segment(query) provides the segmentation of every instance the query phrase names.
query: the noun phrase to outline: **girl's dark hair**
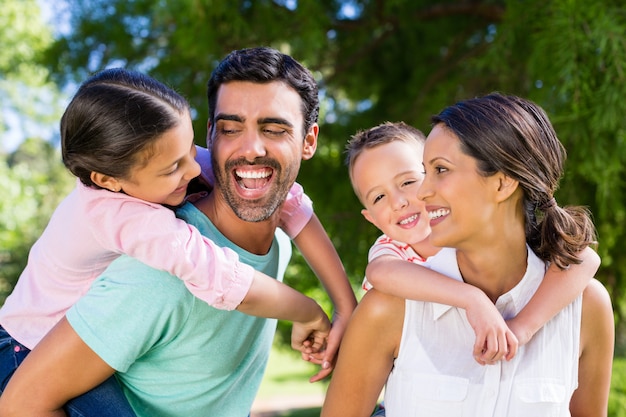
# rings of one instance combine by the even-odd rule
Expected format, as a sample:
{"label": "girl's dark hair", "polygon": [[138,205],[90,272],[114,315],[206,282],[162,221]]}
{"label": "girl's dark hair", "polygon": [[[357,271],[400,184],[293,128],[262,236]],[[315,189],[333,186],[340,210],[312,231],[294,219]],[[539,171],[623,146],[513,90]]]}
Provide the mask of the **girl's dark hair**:
{"label": "girl's dark hair", "polygon": [[256,83],[269,83],[275,81],[283,82],[295,90],[300,96],[302,100],[302,112],[304,120],[303,136],[313,124],[318,122],[319,106],[318,87],[311,73],[297,61],[290,56],[268,47],[258,47],[233,51],[222,60],[214,70],[208,83],[207,93],[208,97],[209,120],[214,127],[215,110],[218,90],[222,84],[234,81],[244,81]]}
{"label": "girl's dark hair", "polygon": [[137,165],[146,163],[155,140],[180,122],[181,116],[189,113],[189,104],[183,97],[170,88],[150,77],[141,73],[119,68],[102,70],[82,84],[63,114],[60,131],[63,163],[86,186],[97,187],[90,178],[92,171],[118,178],[127,178],[131,169]]}
{"label": "girl's dark hair", "polygon": [[460,139],[462,151],[477,160],[478,169],[481,175],[488,176],[501,172],[518,181],[524,196],[526,240],[534,252],[544,260],[552,262],[562,269],[582,261],[576,255],[586,247],[596,243],[596,232],[589,211],[582,206],[559,207],[553,197],[563,172],[566,153],[545,112],[533,102],[514,96],[507,96],[495,93],[486,96],[463,101],[447,108],[432,118],[433,124],[443,124]]}

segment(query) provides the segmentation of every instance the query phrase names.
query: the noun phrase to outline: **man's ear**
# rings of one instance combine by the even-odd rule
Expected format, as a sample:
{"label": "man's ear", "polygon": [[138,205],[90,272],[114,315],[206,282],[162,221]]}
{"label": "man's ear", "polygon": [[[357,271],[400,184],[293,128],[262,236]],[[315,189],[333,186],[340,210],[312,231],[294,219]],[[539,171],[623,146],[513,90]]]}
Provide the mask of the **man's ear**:
{"label": "man's ear", "polygon": [[211,149],[212,141],[212,134],[211,130],[212,126],[210,121],[211,120],[207,121],[207,127],[206,144],[206,148],[210,150]]}
{"label": "man's ear", "polygon": [[502,173],[498,173],[497,176],[498,176],[497,181],[498,179],[497,197],[498,201],[504,201],[510,197],[519,187],[519,181],[512,178]]}
{"label": "man's ear", "polygon": [[97,172],[92,171],[90,177],[93,183],[101,187],[109,190],[113,192],[119,192],[122,190],[122,186],[120,182],[114,177]]}
{"label": "man's ear", "polygon": [[307,160],[313,157],[316,151],[317,145],[317,141],[319,130],[318,124],[313,124],[309,129],[304,139],[304,143],[302,157],[303,160]]}

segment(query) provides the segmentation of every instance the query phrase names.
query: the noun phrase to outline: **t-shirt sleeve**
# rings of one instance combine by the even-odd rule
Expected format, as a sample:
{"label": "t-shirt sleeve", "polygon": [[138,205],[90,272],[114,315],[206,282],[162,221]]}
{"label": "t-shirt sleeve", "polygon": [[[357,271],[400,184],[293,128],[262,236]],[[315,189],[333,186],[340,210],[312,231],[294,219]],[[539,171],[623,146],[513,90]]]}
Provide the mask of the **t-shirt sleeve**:
{"label": "t-shirt sleeve", "polygon": [[[371,247],[368,253],[368,263],[379,257],[385,255],[390,255],[401,259],[405,259],[405,255],[406,247],[399,246],[399,243],[389,238],[385,235],[381,235]],[[361,286],[363,291],[367,291],[374,288],[365,276]]]}
{"label": "t-shirt sleeve", "polygon": [[310,220],[313,214],[313,204],[311,199],[305,194],[302,186],[298,183],[294,183],[288,194],[286,199],[281,208],[279,227],[293,240],[302,230]]}
{"label": "t-shirt sleeve", "polygon": [[162,206],[148,203],[129,197],[122,198],[103,198],[100,204],[93,204],[90,210],[91,222],[97,228],[94,232],[103,247],[114,252],[131,256],[152,267],[167,272],[180,278],[192,294],[215,308],[230,310],[234,309],[242,302],[252,283],[254,271],[252,267],[241,262],[237,253],[230,249],[217,246],[214,242],[203,236],[195,227],[176,217],[174,212]]}
{"label": "t-shirt sleeve", "polygon": [[117,371],[125,372],[135,361],[149,350],[174,338],[187,319],[195,301],[178,279],[165,272],[156,270],[129,257],[123,256],[113,262],[105,272],[94,281],[90,290],[71,307],[66,314],[67,319],[80,338],[106,363]]}

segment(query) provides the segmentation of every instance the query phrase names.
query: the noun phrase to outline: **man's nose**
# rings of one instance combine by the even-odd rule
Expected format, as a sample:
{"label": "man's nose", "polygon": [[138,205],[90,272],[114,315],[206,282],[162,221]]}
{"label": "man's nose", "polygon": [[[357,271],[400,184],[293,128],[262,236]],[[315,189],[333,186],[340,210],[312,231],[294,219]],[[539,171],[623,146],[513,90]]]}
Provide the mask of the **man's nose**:
{"label": "man's nose", "polygon": [[242,138],[241,151],[244,157],[249,161],[254,161],[255,158],[265,156],[266,154],[266,150],[264,141],[259,132],[255,131],[244,134]]}

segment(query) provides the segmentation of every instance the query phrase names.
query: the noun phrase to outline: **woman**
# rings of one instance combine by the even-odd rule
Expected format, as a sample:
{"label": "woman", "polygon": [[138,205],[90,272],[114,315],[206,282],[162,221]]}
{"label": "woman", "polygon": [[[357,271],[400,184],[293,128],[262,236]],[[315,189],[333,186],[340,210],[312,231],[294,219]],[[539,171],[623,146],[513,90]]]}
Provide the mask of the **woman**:
{"label": "woman", "polygon": [[[364,297],[349,323],[321,416],[369,416],[386,381],[385,402],[387,416],[569,416],[606,415],[612,363],[614,336],[612,308],[607,292],[598,281],[592,280],[582,295],[543,326],[512,360],[481,367],[470,355],[474,337],[463,310],[439,304],[397,299],[372,290]],[[547,267],[552,263],[563,269],[580,261],[575,255],[594,241],[595,230],[587,212],[581,207],[559,208],[553,195],[562,174],[565,152],[543,110],[529,101],[516,97],[494,94],[457,103],[433,118],[434,126],[427,139],[424,151],[425,179],[419,191],[431,218],[431,244],[445,248],[426,262],[430,268],[475,286],[486,293],[506,319],[513,317],[524,307],[539,285]]]}

